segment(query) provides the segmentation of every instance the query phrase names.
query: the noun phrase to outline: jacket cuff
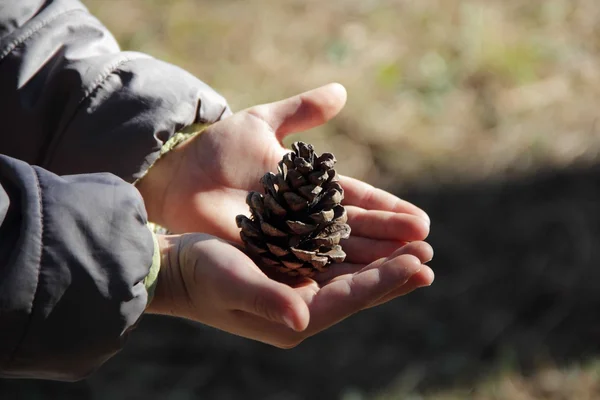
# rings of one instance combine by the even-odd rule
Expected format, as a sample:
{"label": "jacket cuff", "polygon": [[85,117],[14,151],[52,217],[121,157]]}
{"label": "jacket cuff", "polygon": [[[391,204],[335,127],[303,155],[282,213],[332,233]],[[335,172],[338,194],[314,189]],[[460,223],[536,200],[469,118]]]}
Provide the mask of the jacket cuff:
{"label": "jacket cuff", "polygon": [[65,174],[99,172],[109,172],[131,183],[138,181],[164,152],[163,147],[179,132],[185,132],[200,125],[213,123],[231,114],[225,99],[208,86],[187,72],[175,66],[137,54],[122,52],[119,57],[126,59],[101,77],[96,85],[85,92],[90,94],[83,100],[65,130],[56,136],[50,144],[42,164],[46,168],[60,175]]}
{"label": "jacket cuff", "polygon": [[148,296],[156,282],[159,263],[153,261],[158,250],[152,234],[147,227],[147,216],[141,196],[133,186],[110,174],[75,175],[59,177],[43,169],[0,155],[0,261],[0,327],[8,327],[0,330],[0,376],[65,380],[82,379],[120,350],[148,305]]}
{"label": "jacket cuff", "polygon": [[153,299],[158,279],[158,277],[161,265],[161,258],[160,247],[156,235],[153,231],[152,227],[148,225],[152,235],[154,247],[152,262],[148,274],[144,280],[144,285],[146,289],[148,294],[148,298],[146,307],[147,309]]}
{"label": "jacket cuff", "polygon": [[[162,157],[174,149],[182,143],[198,135],[204,131],[210,124],[204,123],[197,123],[189,126],[174,135],[162,145],[157,157],[152,163],[133,183],[134,185],[138,183]],[[154,233],[156,230],[152,229]]]}

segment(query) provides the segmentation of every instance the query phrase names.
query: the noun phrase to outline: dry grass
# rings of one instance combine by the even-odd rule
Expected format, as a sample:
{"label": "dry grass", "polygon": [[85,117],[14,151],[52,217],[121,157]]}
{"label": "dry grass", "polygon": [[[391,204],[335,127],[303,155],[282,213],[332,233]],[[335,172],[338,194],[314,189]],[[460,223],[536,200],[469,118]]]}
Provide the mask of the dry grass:
{"label": "dry grass", "polygon": [[[600,147],[597,104],[600,97],[600,9],[596,0],[360,0],[200,1],[122,0],[118,2],[88,0],[84,2],[115,33],[124,48],[145,52],[179,65],[197,75],[226,96],[234,109],[282,98],[331,81],[339,81],[348,88],[349,102],[342,114],[327,126],[302,134],[302,138],[315,144],[320,151],[334,150],[342,171],[383,185],[434,185],[440,182],[469,182],[533,172],[544,167],[596,163]],[[375,399],[474,400],[589,399],[600,398],[599,365],[592,363],[544,368],[527,377],[508,367],[465,390],[451,388],[439,393],[420,394],[402,379],[384,389]],[[349,390],[345,400],[367,398]]]}
{"label": "dry grass", "polygon": [[388,393],[376,396],[374,400],[496,400],[594,400],[600,398],[600,366],[594,363],[583,365],[574,365],[568,368],[547,367],[540,370],[531,376],[524,376],[511,371],[498,374],[480,382],[468,390],[453,390],[425,395],[414,394],[399,388],[392,390],[388,389]]}
{"label": "dry grass", "polygon": [[116,13],[114,3],[98,0],[86,0],[93,11],[114,31],[124,48],[146,52],[185,67],[223,93],[235,109],[281,98],[334,80],[343,83],[349,90],[349,105],[333,123],[302,136],[322,148],[333,149],[342,158],[341,168],[347,173],[381,182],[416,181],[421,183],[478,179],[521,172],[545,165],[565,166],[576,160],[594,160],[600,149],[600,136],[596,131],[596,104],[600,94],[599,27],[600,10],[595,0],[496,0],[419,0],[326,1],[310,0],[259,1],[121,0]]}

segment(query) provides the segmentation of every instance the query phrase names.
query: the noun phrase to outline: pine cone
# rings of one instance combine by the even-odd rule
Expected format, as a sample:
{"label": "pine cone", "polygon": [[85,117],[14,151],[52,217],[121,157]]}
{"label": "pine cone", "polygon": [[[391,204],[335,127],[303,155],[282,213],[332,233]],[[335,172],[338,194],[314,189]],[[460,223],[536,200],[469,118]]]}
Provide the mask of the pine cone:
{"label": "pine cone", "polygon": [[347,239],[350,234],[346,210],[341,204],[344,192],[339,182],[337,174],[333,168],[336,160],[332,153],[324,153],[317,158],[312,145],[297,141],[292,146],[293,151],[285,155],[278,165],[278,174],[266,173],[260,181],[264,189],[265,195],[255,192],[249,192],[246,201],[251,211],[251,218],[241,215],[236,216],[236,223],[241,229],[240,236],[248,251],[258,258],[260,264],[266,268],[274,268],[278,271],[293,276],[312,276],[318,272],[324,272],[330,264],[342,262],[346,255],[339,244],[341,239]]}

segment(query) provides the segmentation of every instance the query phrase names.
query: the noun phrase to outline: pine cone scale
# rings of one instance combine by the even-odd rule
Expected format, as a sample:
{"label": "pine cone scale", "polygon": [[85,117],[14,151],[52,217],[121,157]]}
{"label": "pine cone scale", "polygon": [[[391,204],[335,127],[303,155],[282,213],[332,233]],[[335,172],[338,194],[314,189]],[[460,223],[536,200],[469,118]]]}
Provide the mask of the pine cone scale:
{"label": "pine cone scale", "polygon": [[266,208],[267,208],[274,214],[281,217],[285,216],[287,214],[287,210],[276,201],[274,197],[270,194],[266,194],[265,197],[264,204]]}

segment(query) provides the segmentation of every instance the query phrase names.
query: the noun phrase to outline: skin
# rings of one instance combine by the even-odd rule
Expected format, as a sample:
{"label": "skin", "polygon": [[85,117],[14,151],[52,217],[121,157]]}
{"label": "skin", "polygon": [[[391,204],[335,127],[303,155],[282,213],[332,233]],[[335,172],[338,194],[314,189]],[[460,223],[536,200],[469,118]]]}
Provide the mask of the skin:
{"label": "skin", "polygon": [[200,234],[159,236],[162,262],[155,298],[147,311],[188,318],[229,332],[284,348],[289,348],[357,312],[389,301],[433,282],[433,271],[424,264],[434,256],[431,247],[423,241],[429,233],[429,218],[425,212],[412,204],[356,179],[341,176],[352,236],[342,244],[347,254],[345,262],[314,278],[281,283],[267,277],[240,248],[239,228],[235,225],[235,215],[249,213],[245,200],[248,190],[262,191],[258,181],[266,171],[275,171],[277,163],[286,152],[281,143],[285,136],[323,124],[338,114],[346,102],[346,91],[340,84],[331,84],[278,102],[251,107],[214,124],[198,136],[182,144],[162,158],[138,184],[151,220],[163,225],[173,232],[204,232]]}

